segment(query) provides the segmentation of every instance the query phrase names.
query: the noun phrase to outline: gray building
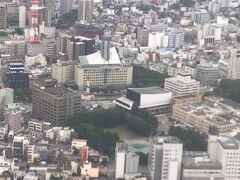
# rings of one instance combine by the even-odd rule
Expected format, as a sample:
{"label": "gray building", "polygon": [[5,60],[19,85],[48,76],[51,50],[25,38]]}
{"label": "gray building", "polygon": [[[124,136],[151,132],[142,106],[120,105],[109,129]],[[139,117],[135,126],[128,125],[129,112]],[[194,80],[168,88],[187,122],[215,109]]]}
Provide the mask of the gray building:
{"label": "gray building", "polygon": [[205,10],[199,9],[201,10],[197,10],[192,13],[192,18],[193,22],[197,24],[201,24],[208,23],[211,19],[211,14]]}
{"label": "gray building", "polygon": [[59,6],[60,5],[59,7],[60,11],[65,12],[67,12],[71,10],[72,8],[72,0],[60,0]]}
{"label": "gray building", "polygon": [[[33,110],[32,110],[34,117],[39,118],[39,119],[53,123],[55,125],[59,126],[63,125],[67,118],[71,116],[80,112],[80,107],[81,95],[79,92],[69,89],[62,87],[55,87],[55,83],[45,82],[46,81],[52,81],[50,80],[47,80],[43,81],[38,81],[33,83],[33,93],[32,98]],[[50,84],[48,85],[46,87],[46,84]]]}
{"label": "gray building", "polygon": [[142,46],[148,46],[149,32],[150,32],[149,29],[142,27],[144,28],[140,28],[139,26],[137,34],[137,39],[138,43]]}
{"label": "gray building", "polygon": [[174,31],[172,32],[166,32],[165,36],[169,37],[168,38],[168,47],[171,48],[179,48],[183,46],[184,44],[184,32],[176,31],[176,32]]}
{"label": "gray building", "polygon": [[162,137],[158,136],[160,137],[155,137],[152,141],[150,147],[148,166],[149,175],[151,180],[166,180],[173,179],[180,180],[181,169],[182,159],[182,155],[183,145],[178,138],[169,136]]}
{"label": "gray building", "polygon": [[206,64],[201,64],[197,65],[196,70],[196,80],[200,82],[201,85],[206,86],[216,86],[218,82],[219,76],[219,70],[218,65],[210,64],[212,63],[208,63]]}
{"label": "gray building", "polygon": [[135,153],[129,152],[126,153],[125,162],[125,174],[127,174],[138,173],[139,165],[139,155]]}
{"label": "gray building", "polygon": [[78,20],[85,20],[90,21],[92,20],[93,4],[93,0],[79,0],[78,18]]}
{"label": "gray building", "polygon": [[6,6],[0,6],[0,29],[4,29],[7,28],[7,11]]}

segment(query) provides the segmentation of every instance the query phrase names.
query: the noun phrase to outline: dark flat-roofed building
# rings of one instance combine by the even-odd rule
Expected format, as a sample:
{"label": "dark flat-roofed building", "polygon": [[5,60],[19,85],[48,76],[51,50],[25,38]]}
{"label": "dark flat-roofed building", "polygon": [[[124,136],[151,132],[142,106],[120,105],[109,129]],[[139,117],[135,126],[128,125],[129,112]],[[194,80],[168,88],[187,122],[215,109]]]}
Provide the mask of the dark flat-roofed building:
{"label": "dark flat-roofed building", "polygon": [[64,124],[68,117],[77,113],[80,112],[80,108],[81,94],[78,92],[67,88],[61,87],[54,87],[56,86],[48,87],[42,86],[42,83],[36,81],[33,85],[33,95],[32,99],[33,107],[33,114],[36,118],[53,123],[55,125],[60,126]]}

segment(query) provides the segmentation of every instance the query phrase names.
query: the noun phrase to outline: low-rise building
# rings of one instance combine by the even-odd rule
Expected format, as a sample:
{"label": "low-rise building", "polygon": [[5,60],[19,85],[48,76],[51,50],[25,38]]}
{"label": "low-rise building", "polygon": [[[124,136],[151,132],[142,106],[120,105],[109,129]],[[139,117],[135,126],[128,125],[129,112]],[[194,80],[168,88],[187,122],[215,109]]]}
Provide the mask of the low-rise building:
{"label": "low-rise building", "polygon": [[230,132],[234,129],[240,127],[240,117],[237,115],[231,114],[231,112],[229,109],[225,109],[220,106],[222,105],[213,104],[215,103],[209,104],[211,103],[207,104],[202,102],[200,103],[180,104],[176,104],[173,106],[172,117],[175,120],[194,128],[198,129],[198,130],[207,134],[211,128],[216,128],[220,134]]}
{"label": "low-rise building", "polygon": [[99,168],[97,165],[96,167],[92,166],[92,163],[90,162],[86,162],[86,161],[82,163],[84,164],[80,167],[81,171],[81,175],[89,178],[98,178],[99,176]]}
{"label": "low-rise building", "polygon": [[206,180],[212,180],[210,179],[219,180],[224,180],[224,176],[223,174],[222,167],[221,163],[215,161],[211,161],[208,156],[206,152],[188,152],[188,151],[184,153],[183,158],[183,170],[182,179],[185,180],[199,180],[197,179]]}
{"label": "low-rise building", "polygon": [[169,112],[172,97],[172,93],[163,89],[159,87],[148,87],[146,88],[128,88],[127,91],[127,95],[128,96],[119,98],[114,101],[115,104],[128,110],[131,110],[134,103],[141,109],[145,109],[154,114],[160,114]]}
{"label": "low-rise building", "polygon": [[83,139],[72,139],[71,148],[72,153],[74,149],[74,148],[78,149],[82,149],[80,148],[87,146],[87,140]]}

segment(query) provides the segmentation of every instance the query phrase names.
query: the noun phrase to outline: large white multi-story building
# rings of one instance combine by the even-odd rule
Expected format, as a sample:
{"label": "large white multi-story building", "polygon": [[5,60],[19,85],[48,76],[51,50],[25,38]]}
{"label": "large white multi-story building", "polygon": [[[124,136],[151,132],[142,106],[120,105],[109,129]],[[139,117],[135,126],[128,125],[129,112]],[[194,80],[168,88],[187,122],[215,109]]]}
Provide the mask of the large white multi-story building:
{"label": "large white multi-story building", "polygon": [[199,94],[199,87],[200,83],[197,81],[191,78],[191,74],[189,73],[181,72],[180,71],[176,77],[166,78],[165,80],[165,84],[164,89],[173,93],[173,96],[181,96],[194,95]]}
{"label": "large white multi-story building", "polygon": [[228,78],[231,79],[240,79],[240,49],[234,49],[233,51],[232,49],[230,61],[229,63],[229,67]]}
{"label": "large white multi-story building", "polygon": [[125,143],[118,143],[116,144],[115,157],[115,179],[122,178],[124,177],[125,167],[125,158],[126,152],[128,148],[128,145]]}
{"label": "large white multi-story building", "polygon": [[237,130],[230,133],[219,136],[215,133],[211,133],[209,136],[208,143],[208,153],[212,161],[215,161],[222,164],[222,171],[224,175],[224,180],[239,180],[240,178],[240,165],[239,161],[240,155],[240,134],[239,130]]}
{"label": "large white multi-story building", "polygon": [[181,171],[182,157],[183,145],[178,138],[169,136],[164,136],[166,137],[155,137],[152,142],[150,148],[148,167],[150,178],[152,180],[179,180],[180,178]]}
{"label": "large white multi-story building", "polygon": [[26,24],[26,7],[24,6],[19,6],[19,28],[25,28]]}
{"label": "large white multi-story building", "polygon": [[179,48],[183,46],[184,42],[184,32],[178,31],[166,31],[162,32],[153,32],[149,34],[148,45],[148,47],[152,49],[164,48]]}

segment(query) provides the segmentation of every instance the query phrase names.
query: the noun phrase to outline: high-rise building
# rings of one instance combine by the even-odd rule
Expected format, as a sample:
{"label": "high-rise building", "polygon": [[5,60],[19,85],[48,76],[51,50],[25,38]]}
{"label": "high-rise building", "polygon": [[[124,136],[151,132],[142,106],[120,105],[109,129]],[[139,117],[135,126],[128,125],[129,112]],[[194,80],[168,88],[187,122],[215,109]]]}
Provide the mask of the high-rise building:
{"label": "high-rise building", "polygon": [[240,50],[238,49],[233,49],[231,53],[231,56],[229,64],[228,77],[230,79],[240,79]]}
{"label": "high-rise building", "polygon": [[124,175],[127,174],[133,174],[138,173],[139,163],[139,155],[135,154],[137,153],[129,152],[128,149],[128,144],[124,143],[118,143],[116,144],[115,157],[115,179],[122,178],[124,178]]}
{"label": "high-rise building", "polygon": [[19,6],[19,28],[25,28],[26,24],[26,7],[24,6]]}
{"label": "high-rise building", "polygon": [[179,180],[180,178],[181,171],[182,157],[183,145],[178,138],[174,137],[167,136],[163,137],[156,137],[152,140],[150,148],[148,167],[150,178],[152,180]]}
{"label": "high-rise building", "polygon": [[131,152],[127,152],[126,154],[125,161],[125,174],[131,174],[138,173],[139,167],[139,155],[135,153]]}
{"label": "high-rise building", "polygon": [[7,11],[6,6],[0,6],[0,29],[6,29],[7,27]]}
{"label": "high-rise building", "polygon": [[67,118],[71,116],[80,112],[80,108],[81,94],[78,92],[62,87],[56,87],[55,88],[54,83],[48,86],[49,87],[44,86],[44,83],[46,83],[51,80],[47,80],[43,81],[35,82],[33,84],[33,95],[32,99],[33,107],[33,114],[35,117],[45,121],[53,123],[55,125],[59,126],[63,125]]}
{"label": "high-rise building", "polygon": [[140,45],[143,46],[148,46],[149,33],[149,29],[145,28],[138,28],[137,36],[137,40]]}
{"label": "high-rise building", "polygon": [[8,105],[8,106],[5,110],[4,114],[5,116],[5,120],[6,122],[9,126],[10,130],[13,130],[15,134],[16,133],[20,132],[21,129],[23,124],[23,116],[22,111],[14,104],[10,104],[12,105]]}
{"label": "high-rise building", "polygon": [[93,39],[88,38],[80,36],[73,36],[73,37],[66,34],[60,34],[59,40],[60,42],[59,46],[60,52],[67,55],[69,61],[76,60],[79,58],[77,57],[91,54],[95,52],[95,40]]}
{"label": "high-rise building", "polygon": [[72,0],[60,0],[60,6],[59,7],[60,11],[65,12],[67,12],[71,10],[72,8]]}
{"label": "high-rise building", "polygon": [[90,21],[92,20],[93,6],[93,0],[79,0],[78,18],[78,20],[83,20]]}
{"label": "high-rise building", "polygon": [[45,18],[44,20],[47,25],[51,25],[51,19],[55,17],[55,7],[56,9],[55,4],[55,0],[44,0],[43,5],[44,3],[44,7],[46,7],[46,13]]}

